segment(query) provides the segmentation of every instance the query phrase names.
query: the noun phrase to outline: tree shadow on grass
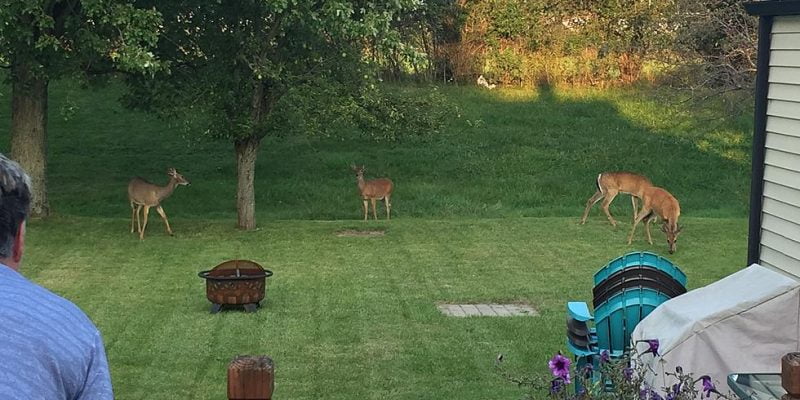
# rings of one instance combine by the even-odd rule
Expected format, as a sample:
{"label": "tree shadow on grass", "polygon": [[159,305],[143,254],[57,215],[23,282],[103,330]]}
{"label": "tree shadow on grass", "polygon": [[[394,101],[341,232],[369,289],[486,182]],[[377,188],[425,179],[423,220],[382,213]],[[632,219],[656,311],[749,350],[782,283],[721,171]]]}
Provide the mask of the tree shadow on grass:
{"label": "tree shadow on grass", "polygon": [[[423,142],[377,143],[353,139],[300,139],[268,141],[262,146],[255,177],[257,212],[260,222],[278,219],[354,220],[361,217],[361,203],[349,165],[353,162],[367,165],[367,178],[388,177],[395,181],[392,218],[416,217],[433,218],[462,217],[579,216],[588,197],[594,192],[597,173],[623,169],[648,175],[654,183],[671,191],[680,201],[685,214],[696,216],[746,216],[749,187],[749,158],[736,160],[724,157],[711,139],[704,147],[697,140],[714,135],[693,135],[687,128],[656,130],[632,119],[662,118],[655,105],[621,112],[620,102],[598,92],[574,90],[560,91],[545,86],[534,90],[481,90],[470,87],[439,88],[460,110],[444,133]],[[235,219],[235,161],[232,146],[225,142],[187,143],[173,126],[147,115],[122,109],[116,102],[120,92],[115,86],[91,91],[55,84],[52,91],[50,113],[50,193],[53,209],[57,214],[127,218],[131,215],[126,193],[127,180],[138,175],[160,184],[167,183],[166,168],[175,167],[193,183],[190,187],[181,187],[163,204],[170,218]],[[66,121],[58,113],[64,103],[77,104],[77,111]],[[732,134],[746,138],[734,146],[749,154],[749,135],[731,129]],[[0,130],[0,139],[7,141],[8,131]],[[615,201],[615,206],[628,208],[626,201]],[[7,103],[9,97],[0,95],[0,103]],[[2,125],[9,126],[8,118],[3,116]]]}

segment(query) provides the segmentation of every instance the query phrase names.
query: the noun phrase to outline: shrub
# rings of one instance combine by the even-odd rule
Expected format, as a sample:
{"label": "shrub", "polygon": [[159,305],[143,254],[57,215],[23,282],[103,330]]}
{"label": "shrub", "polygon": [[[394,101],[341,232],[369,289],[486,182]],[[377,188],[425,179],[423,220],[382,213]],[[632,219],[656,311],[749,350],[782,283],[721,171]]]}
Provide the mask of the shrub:
{"label": "shrub", "polygon": [[[541,393],[548,393],[550,398],[556,399],[605,400],[684,400],[708,398],[714,393],[716,399],[736,399],[736,395],[720,393],[707,374],[695,379],[691,373],[685,373],[681,367],[677,367],[675,372],[664,372],[673,382],[661,388],[650,387],[645,378],[651,371],[646,363],[636,362],[644,357],[660,357],[658,351],[659,343],[657,339],[643,341],[648,348],[640,354],[633,348],[633,356],[626,356],[620,359],[612,360],[607,351],[601,353],[599,362],[600,366],[599,371],[595,371],[592,365],[585,365],[579,371],[572,367],[570,359],[558,352],[548,363],[552,377],[548,378],[537,377],[527,378],[514,377],[503,370],[502,365],[503,355],[499,356],[496,365],[500,373],[508,380],[528,389],[525,399],[541,398]],[[577,392],[569,385],[574,382],[581,389]]]}

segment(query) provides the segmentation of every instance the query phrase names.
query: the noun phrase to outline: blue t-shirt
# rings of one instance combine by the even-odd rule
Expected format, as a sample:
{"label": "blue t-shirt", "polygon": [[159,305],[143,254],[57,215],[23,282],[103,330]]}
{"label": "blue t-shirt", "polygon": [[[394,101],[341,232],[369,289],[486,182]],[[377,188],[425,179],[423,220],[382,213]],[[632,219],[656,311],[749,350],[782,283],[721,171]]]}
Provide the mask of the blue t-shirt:
{"label": "blue t-shirt", "polygon": [[0,263],[0,399],[51,400],[68,400],[113,399],[109,370],[102,339],[96,327],[79,308],[67,300],[31,282],[9,267]]}

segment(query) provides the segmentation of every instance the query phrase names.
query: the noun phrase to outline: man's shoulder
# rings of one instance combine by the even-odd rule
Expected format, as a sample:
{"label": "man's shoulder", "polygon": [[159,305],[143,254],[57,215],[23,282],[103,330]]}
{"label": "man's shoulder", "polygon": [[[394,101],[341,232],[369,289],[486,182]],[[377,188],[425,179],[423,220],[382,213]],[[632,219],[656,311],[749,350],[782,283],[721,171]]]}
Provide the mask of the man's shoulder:
{"label": "man's shoulder", "polygon": [[85,313],[75,304],[63,297],[19,275],[14,271],[3,271],[4,267],[0,267],[0,301],[7,312],[15,312],[36,315],[35,319],[43,323],[74,326],[74,328],[83,327],[89,333],[93,333],[97,329]]}

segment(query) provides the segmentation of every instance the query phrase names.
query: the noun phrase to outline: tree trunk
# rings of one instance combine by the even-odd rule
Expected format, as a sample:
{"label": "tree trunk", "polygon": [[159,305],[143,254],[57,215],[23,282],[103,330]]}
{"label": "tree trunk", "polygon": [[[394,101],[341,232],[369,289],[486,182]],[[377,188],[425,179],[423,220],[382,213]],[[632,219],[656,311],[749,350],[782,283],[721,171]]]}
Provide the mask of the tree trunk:
{"label": "tree trunk", "polygon": [[31,217],[46,217],[49,213],[49,204],[47,199],[46,182],[47,152],[47,143],[46,139],[47,127],[48,79],[34,76],[27,65],[15,64],[12,68],[12,115],[11,138],[11,158],[18,162],[31,178]]}
{"label": "tree trunk", "polygon": [[237,191],[237,200],[238,228],[245,230],[252,230],[256,228],[255,213],[254,180],[255,168],[255,164],[260,143],[260,139],[255,137],[250,137],[245,139],[237,140],[235,146],[237,161],[237,172],[238,176]]}

